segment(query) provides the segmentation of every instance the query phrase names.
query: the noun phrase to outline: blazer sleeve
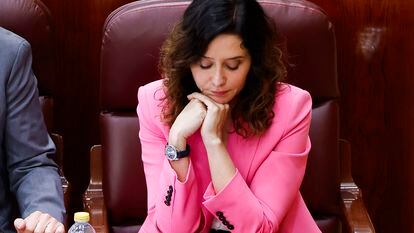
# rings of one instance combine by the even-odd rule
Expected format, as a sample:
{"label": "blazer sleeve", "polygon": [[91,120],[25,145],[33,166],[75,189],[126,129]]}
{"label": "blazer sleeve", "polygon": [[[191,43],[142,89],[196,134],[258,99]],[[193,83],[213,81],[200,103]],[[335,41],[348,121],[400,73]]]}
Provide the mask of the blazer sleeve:
{"label": "blazer sleeve", "polygon": [[26,217],[36,210],[48,213],[59,221],[63,223],[65,212],[62,188],[57,166],[49,157],[54,156],[55,151],[55,147],[49,135],[45,126],[38,97],[37,82],[31,68],[32,62],[30,45],[26,41],[22,41],[19,45],[7,84],[6,92],[7,104],[6,122],[4,140],[4,145],[7,156],[7,166],[10,183],[10,188],[16,197],[22,217]]}
{"label": "blazer sleeve", "polygon": [[305,171],[307,158],[310,148],[310,141],[308,135],[311,117],[311,96],[306,92],[302,91],[292,97],[285,109],[281,109],[279,114],[287,113],[284,123],[285,129],[282,138],[273,149],[268,156],[260,165],[255,174],[249,186],[238,171],[233,178],[220,193],[215,194],[211,183],[204,195],[204,205],[214,216],[223,215],[227,222],[233,226],[235,232],[245,233],[258,232],[264,233],[273,232],[277,232],[282,221],[299,194],[299,190]]}
{"label": "blazer sleeve", "polygon": [[170,165],[164,154],[164,149],[167,142],[168,132],[165,125],[161,121],[161,111],[158,112],[160,103],[154,100],[155,94],[148,86],[142,86],[138,92],[138,102],[137,111],[140,129],[139,134],[142,150],[142,157],[147,185],[148,199],[148,214],[144,224],[148,232],[162,232],[166,233],[173,232],[195,232],[198,228],[200,224],[201,212],[201,195],[199,193],[193,168],[190,161],[189,169],[184,182],[180,182],[177,178],[177,175]]}

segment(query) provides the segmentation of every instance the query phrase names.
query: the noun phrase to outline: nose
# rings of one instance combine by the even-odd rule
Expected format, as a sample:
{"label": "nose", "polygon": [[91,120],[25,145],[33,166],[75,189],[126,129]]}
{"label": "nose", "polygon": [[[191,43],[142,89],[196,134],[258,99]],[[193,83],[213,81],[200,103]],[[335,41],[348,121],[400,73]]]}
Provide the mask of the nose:
{"label": "nose", "polygon": [[214,74],[212,78],[212,83],[215,87],[219,87],[224,85],[226,81],[226,78],[223,71],[221,67],[220,67],[216,69]]}

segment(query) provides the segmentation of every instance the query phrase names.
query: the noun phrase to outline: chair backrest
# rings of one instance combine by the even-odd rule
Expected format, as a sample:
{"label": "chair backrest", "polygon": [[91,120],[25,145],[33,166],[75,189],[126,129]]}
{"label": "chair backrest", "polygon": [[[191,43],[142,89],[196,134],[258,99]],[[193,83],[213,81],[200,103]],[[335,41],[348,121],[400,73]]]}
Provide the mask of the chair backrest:
{"label": "chair backrest", "polygon": [[[109,15],[104,26],[101,54],[101,112],[100,117],[103,160],[103,187],[109,222],[113,230],[123,226],[138,224],[146,217],[146,195],[145,180],[140,157],[141,152],[138,137],[138,121],[135,111],[137,103],[137,90],[139,86],[160,78],[157,68],[160,47],[172,26],[181,16],[190,1],[174,0],[141,0],[122,6]],[[339,208],[338,114],[338,105],[336,100],[339,96],[336,71],[336,51],[333,27],[328,18],[318,6],[302,0],[259,0],[266,12],[275,22],[279,32],[286,38],[289,61],[292,65],[289,71],[290,82],[310,92],[313,98],[314,107],[311,131],[312,148],[304,181],[302,187],[302,193],[309,208],[322,229],[339,229],[339,219],[337,215]]]}
{"label": "chair backrest", "polygon": [[33,69],[37,79],[41,104],[46,125],[49,131],[52,131],[53,119],[53,99],[51,99],[55,76],[56,62],[54,51],[50,13],[47,7],[39,0],[0,0],[0,26],[17,34],[26,39],[31,45],[33,56]]}

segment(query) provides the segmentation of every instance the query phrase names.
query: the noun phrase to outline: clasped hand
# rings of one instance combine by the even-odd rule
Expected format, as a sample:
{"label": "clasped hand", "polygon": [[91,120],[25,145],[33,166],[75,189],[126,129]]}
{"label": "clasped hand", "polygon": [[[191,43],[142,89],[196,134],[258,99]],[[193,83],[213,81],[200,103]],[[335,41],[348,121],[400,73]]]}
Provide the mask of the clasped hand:
{"label": "clasped hand", "polygon": [[171,130],[179,133],[176,133],[186,139],[193,134],[200,128],[200,132],[205,145],[211,144],[224,143],[225,139],[225,134],[224,132],[227,120],[228,120],[229,106],[228,104],[220,104],[208,97],[200,93],[195,92],[187,96],[190,101],[180,113],[174,123]]}

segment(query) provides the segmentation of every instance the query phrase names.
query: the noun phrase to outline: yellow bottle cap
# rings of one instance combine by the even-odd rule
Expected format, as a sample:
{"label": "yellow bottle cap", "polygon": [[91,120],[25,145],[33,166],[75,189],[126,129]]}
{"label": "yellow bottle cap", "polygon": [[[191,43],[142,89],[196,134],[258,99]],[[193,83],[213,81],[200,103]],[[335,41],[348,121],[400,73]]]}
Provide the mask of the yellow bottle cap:
{"label": "yellow bottle cap", "polygon": [[90,217],[88,212],[76,212],[74,215],[74,221],[77,222],[89,222],[90,218]]}

